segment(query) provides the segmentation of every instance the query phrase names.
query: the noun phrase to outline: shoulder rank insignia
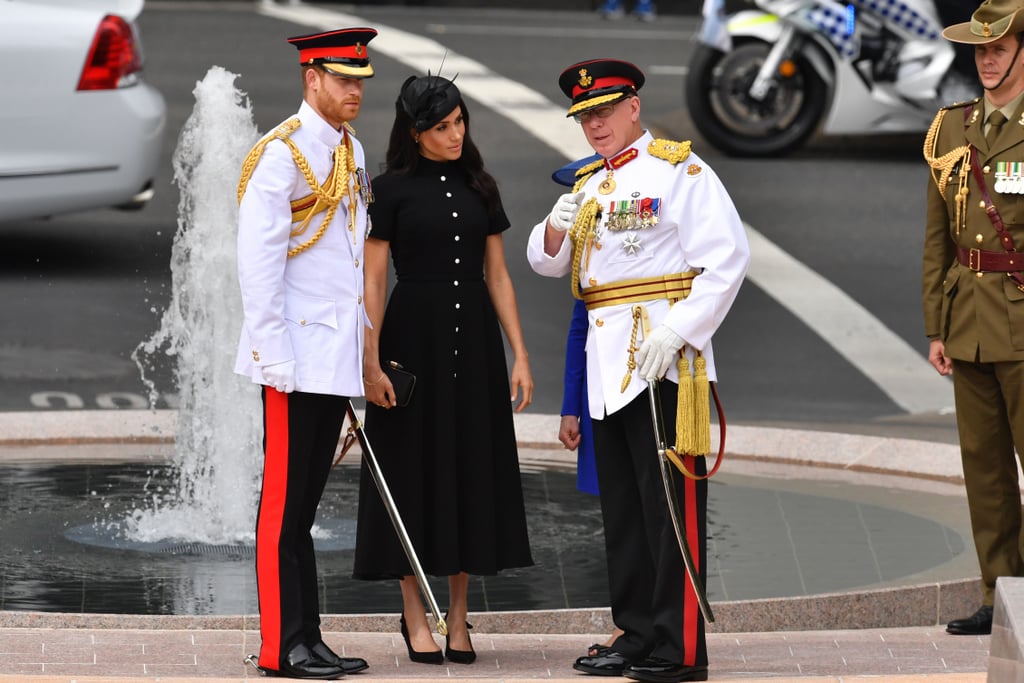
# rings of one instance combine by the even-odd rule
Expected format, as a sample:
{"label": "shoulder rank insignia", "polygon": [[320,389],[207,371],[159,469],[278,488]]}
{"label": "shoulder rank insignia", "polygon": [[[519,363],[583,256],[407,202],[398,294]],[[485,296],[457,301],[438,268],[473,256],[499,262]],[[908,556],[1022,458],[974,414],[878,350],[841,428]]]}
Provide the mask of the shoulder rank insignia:
{"label": "shoulder rank insignia", "polygon": [[945,106],[940,109],[940,111],[946,111],[954,109],[966,107],[966,106],[978,104],[983,99],[980,97],[976,97],[976,98],[969,100],[955,102],[951,104]]}
{"label": "shoulder rank insignia", "polygon": [[702,172],[702,168],[699,164],[691,163],[686,170],[687,175],[692,176],[696,176]]}
{"label": "shoulder rank insignia", "polygon": [[647,151],[652,156],[669,161],[673,165],[677,164],[686,159],[690,155],[691,141],[675,141],[664,139],[654,139],[649,143]]}
{"label": "shoulder rank insignia", "polygon": [[281,123],[272,131],[265,136],[264,139],[273,138],[277,138],[282,139],[290,137],[301,125],[301,120],[297,117],[292,117]]}

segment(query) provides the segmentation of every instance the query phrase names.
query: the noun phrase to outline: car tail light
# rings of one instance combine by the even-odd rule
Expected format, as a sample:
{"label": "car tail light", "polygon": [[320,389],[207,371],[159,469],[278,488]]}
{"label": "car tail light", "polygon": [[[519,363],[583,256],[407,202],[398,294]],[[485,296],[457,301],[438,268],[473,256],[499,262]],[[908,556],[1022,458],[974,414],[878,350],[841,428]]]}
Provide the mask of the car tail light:
{"label": "car tail light", "polygon": [[126,78],[141,70],[141,59],[136,39],[130,24],[120,17],[107,14],[99,24],[86,60],[77,90],[99,90],[114,89],[132,84],[133,80]]}

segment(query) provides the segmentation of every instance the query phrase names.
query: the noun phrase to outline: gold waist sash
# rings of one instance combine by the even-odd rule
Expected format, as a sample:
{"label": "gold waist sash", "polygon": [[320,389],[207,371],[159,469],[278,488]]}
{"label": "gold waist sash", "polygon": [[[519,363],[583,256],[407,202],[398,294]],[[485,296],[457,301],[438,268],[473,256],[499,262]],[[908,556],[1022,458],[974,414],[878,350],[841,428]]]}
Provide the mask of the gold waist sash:
{"label": "gold waist sash", "polygon": [[659,299],[666,299],[673,301],[684,299],[689,295],[693,279],[698,275],[695,270],[648,278],[625,280],[587,288],[582,290],[582,297],[588,310],[614,305],[636,303]]}

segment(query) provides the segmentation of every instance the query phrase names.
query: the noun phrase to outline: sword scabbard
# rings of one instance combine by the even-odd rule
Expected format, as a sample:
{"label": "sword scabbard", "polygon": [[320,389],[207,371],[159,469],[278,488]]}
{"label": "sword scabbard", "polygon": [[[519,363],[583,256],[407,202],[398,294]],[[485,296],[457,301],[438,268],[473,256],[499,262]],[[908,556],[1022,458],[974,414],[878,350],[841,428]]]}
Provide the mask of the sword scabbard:
{"label": "sword scabbard", "polygon": [[694,589],[702,615],[708,623],[713,623],[715,619],[702,581],[695,565],[685,534],[672,477],[671,464],[668,459],[665,432],[657,380],[648,382],[648,394],[652,418],[652,423],[657,450],[658,463],[670,516],[676,538],[688,577]]}

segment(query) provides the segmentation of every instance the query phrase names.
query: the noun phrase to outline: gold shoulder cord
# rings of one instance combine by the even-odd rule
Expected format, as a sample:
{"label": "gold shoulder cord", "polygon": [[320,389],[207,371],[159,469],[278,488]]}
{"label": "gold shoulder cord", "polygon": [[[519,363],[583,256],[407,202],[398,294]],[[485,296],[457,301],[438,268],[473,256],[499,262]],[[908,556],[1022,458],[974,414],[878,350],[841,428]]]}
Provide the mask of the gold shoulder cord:
{"label": "gold shoulder cord", "polygon": [[967,205],[969,169],[970,165],[970,145],[959,146],[941,156],[937,156],[938,133],[941,128],[942,122],[948,110],[944,108],[938,112],[925,136],[922,155],[931,168],[931,175],[941,196],[945,199],[945,194],[949,178],[958,162],[960,166],[958,178],[958,187],[955,199],[956,205],[956,230],[958,234],[964,223]]}
{"label": "gold shoulder cord", "polygon": [[583,299],[580,290],[580,277],[581,267],[586,268],[590,263],[584,263],[584,256],[588,262],[590,251],[593,247],[596,236],[596,227],[600,211],[598,202],[596,198],[591,197],[582,206],[578,212],[573,226],[570,230],[568,236],[572,243],[573,252],[572,257],[571,287],[573,296],[577,299]]}
{"label": "gold shoulder cord", "polygon": [[[577,299],[583,299],[580,290],[580,269],[589,265],[583,263],[584,255],[588,257],[596,236],[596,226],[600,209],[596,198],[591,198],[583,204],[578,212],[572,228],[569,231],[568,237],[571,241],[573,250],[572,257],[571,288],[573,296]],[[603,167],[604,163],[603,158],[581,168],[576,173],[576,181],[573,187],[573,193],[579,192],[593,174]]]}
{"label": "gold shoulder cord", "polygon": [[274,139],[288,139],[291,134],[301,126],[301,121],[296,116],[284,122],[257,142],[248,153],[242,164],[241,175],[237,190],[237,199],[240,203],[256,166],[261,157],[266,146]]}
{"label": "gold shoulder cord", "polygon": [[[355,163],[350,140],[347,134],[343,142],[335,148],[333,168],[323,186],[319,184],[305,157],[289,137],[302,123],[297,117],[288,120],[258,142],[250,151],[243,163],[237,194],[240,204],[252,174],[267,145],[274,139],[279,139],[288,145],[296,165],[316,199],[316,203],[303,220],[289,235],[296,236],[305,232],[313,216],[326,210],[325,216],[318,230],[311,239],[289,250],[288,257],[292,258],[313,246],[325,233],[337,210],[343,196],[348,195],[349,221],[348,228],[356,241],[355,228],[356,199],[358,188],[351,187],[349,180],[355,172]],[[346,131],[352,130],[346,125]]]}

